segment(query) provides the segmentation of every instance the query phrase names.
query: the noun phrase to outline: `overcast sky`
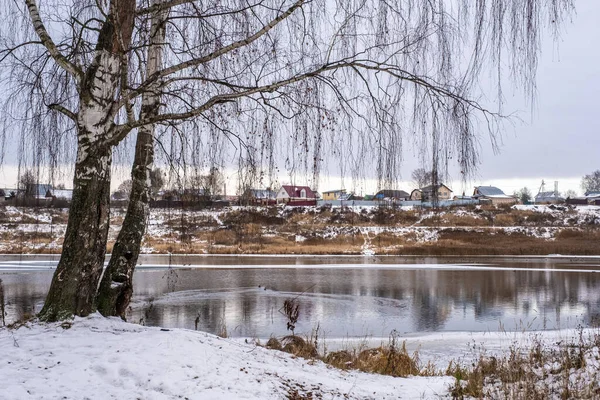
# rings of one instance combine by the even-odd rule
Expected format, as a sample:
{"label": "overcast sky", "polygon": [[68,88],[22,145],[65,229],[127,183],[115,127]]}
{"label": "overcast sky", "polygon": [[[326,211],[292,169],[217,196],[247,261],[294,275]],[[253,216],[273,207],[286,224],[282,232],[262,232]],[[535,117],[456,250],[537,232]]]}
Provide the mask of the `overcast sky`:
{"label": "overcast sky", "polygon": [[[580,186],[582,176],[600,168],[600,52],[597,47],[600,40],[600,0],[576,0],[577,13],[571,22],[565,24],[562,36],[555,44],[549,35],[544,35],[537,78],[537,98],[532,110],[521,93],[507,86],[504,92],[505,100],[504,113],[516,112],[523,122],[516,121],[514,125],[506,124],[502,137],[502,145],[499,154],[494,154],[490,143],[486,136],[481,137],[481,163],[474,180],[463,183],[456,168],[452,169],[449,184],[456,194],[464,192],[470,195],[475,185],[498,185],[509,195],[526,185],[536,194],[543,178],[546,183],[546,190],[553,190],[555,180],[559,182],[559,191],[574,190],[579,193],[583,192]],[[407,154],[404,164],[403,185],[411,189],[410,172],[419,166],[419,160]],[[337,185],[340,179],[324,177],[321,185],[323,189]],[[356,187],[360,191],[364,185],[367,192],[371,190],[372,182]],[[344,186],[351,187],[349,182]]]}
{"label": "overcast sky", "polygon": [[600,52],[597,47],[600,37],[600,0],[580,0],[576,2],[577,12],[572,24],[567,24],[562,38],[555,47],[550,39],[545,41],[539,65],[537,103],[532,114],[520,96],[506,98],[506,110],[520,111],[525,123],[515,125],[514,130],[505,132],[500,154],[494,156],[488,144],[483,149],[483,161],[478,174],[481,178],[477,184],[495,180],[519,180],[526,182],[545,180],[553,185],[554,180],[559,181],[559,189],[564,191],[570,188],[581,191],[579,186],[582,176],[600,168],[600,104],[598,97],[600,90]]}
{"label": "overcast sky", "polygon": [[[580,183],[582,176],[600,168],[600,106],[598,98],[600,91],[600,52],[597,47],[600,40],[600,0],[576,0],[577,13],[571,23],[566,22],[561,39],[554,44],[548,35],[544,37],[542,53],[540,57],[537,84],[537,102],[532,110],[523,98],[523,94],[506,87],[504,112],[517,112],[523,122],[516,122],[514,126],[506,125],[499,154],[494,154],[489,141],[482,137],[481,158],[482,162],[473,181],[462,183],[459,174],[453,169],[450,184],[455,193],[471,192],[474,185],[487,184],[498,185],[508,194],[526,185],[536,194],[543,178],[547,183],[547,189],[551,191],[555,180],[559,182],[559,191],[571,189],[581,193]],[[319,185],[320,190],[334,189],[341,186],[365,193],[375,191],[375,181],[355,182],[347,179],[343,182],[336,176],[323,176]],[[411,189],[410,172],[419,166],[419,162],[407,152],[405,157],[402,189]],[[5,165],[0,172],[0,185],[6,187],[14,186],[16,181],[15,168]],[[122,173],[116,173],[114,186],[127,177],[128,168],[124,168]],[[235,176],[230,173],[231,181],[228,186],[233,189]],[[290,180],[282,176],[281,183]]]}

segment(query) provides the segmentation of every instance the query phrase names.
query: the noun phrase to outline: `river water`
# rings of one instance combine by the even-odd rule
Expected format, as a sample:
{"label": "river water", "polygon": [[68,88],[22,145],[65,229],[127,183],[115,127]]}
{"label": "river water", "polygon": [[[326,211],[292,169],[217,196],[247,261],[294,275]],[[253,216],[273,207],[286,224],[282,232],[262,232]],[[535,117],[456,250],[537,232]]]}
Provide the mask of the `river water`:
{"label": "river water", "polygon": [[[406,334],[439,331],[478,331],[558,329],[595,326],[600,318],[600,258],[538,257],[472,257],[468,258],[370,257],[328,257],[200,256],[143,256],[134,277],[135,294],[127,320],[148,325],[197,329],[215,333],[226,331],[229,336],[265,338],[287,334],[287,319],[280,311],[286,299],[296,298],[299,303],[299,316],[295,333],[308,334],[319,325],[321,334],[328,338],[385,337],[393,330]],[[56,256],[1,256],[0,275],[4,292],[7,323],[40,310],[56,264]]]}

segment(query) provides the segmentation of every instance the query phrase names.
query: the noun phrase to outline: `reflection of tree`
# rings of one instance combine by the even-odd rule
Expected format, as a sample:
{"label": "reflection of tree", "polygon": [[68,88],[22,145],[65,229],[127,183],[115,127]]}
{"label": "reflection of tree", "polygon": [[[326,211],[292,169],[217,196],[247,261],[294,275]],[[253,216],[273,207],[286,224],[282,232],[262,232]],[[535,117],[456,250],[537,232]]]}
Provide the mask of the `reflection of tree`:
{"label": "reflection of tree", "polygon": [[[298,332],[309,332],[318,324],[336,324],[341,321],[355,326],[332,326],[335,332],[362,332],[382,334],[385,328],[375,324],[395,317],[393,327],[404,331],[425,330],[441,330],[452,319],[459,318],[486,321],[503,318],[506,310],[530,320],[536,316],[540,322],[547,316],[549,329],[555,325],[554,317],[564,323],[576,314],[587,323],[597,322],[600,317],[600,274],[565,272],[543,272],[518,269],[501,271],[478,271],[362,269],[247,269],[211,269],[177,270],[178,277],[174,292],[170,293],[162,271],[139,271],[135,276],[137,286],[134,295],[135,307],[128,319],[137,323],[143,314],[143,306],[148,298],[156,298],[146,324],[194,329],[194,321],[199,314],[199,329],[216,333],[224,320],[230,334],[238,336],[257,336],[261,333],[285,334],[285,319],[278,311],[289,294],[300,295],[300,315]],[[3,275],[8,314],[7,322],[20,318],[42,302],[51,278],[49,273]],[[529,263],[522,266],[540,267],[540,263]]]}
{"label": "reflection of tree", "polygon": [[442,299],[428,291],[424,291],[417,288],[415,291],[413,298],[413,311],[412,316],[416,331],[438,331],[450,314],[450,305]]}

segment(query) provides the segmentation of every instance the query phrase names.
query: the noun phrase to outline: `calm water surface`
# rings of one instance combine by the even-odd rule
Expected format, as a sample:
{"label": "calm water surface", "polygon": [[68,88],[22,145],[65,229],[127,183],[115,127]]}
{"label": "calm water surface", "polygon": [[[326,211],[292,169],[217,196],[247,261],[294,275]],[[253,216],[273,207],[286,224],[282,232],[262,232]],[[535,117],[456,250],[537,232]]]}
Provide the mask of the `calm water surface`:
{"label": "calm water surface", "polygon": [[[415,333],[433,331],[487,331],[523,329],[551,329],[595,325],[600,316],[600,273],[600,259],[534,258],[481,258],[315,257],[173,257],[144,257],[134,277],[135,293],[128,320],[149,325],[194,329],[197,323],[198,329],[217,333],[225,328],[230,336],[267,338],[272,335],[286,335],[286,318],[279,312],[286,298],[297,298],[300,304],[300,316],[295,332],[308,333],[318,325],[327,337],[387,336],[393,329],[403,333]],[[56,262],[47,258],[4,258],[0,259],[0,270],[6,305],[7,323],[29,312],[40,310],[52,276],[52,267]]]}

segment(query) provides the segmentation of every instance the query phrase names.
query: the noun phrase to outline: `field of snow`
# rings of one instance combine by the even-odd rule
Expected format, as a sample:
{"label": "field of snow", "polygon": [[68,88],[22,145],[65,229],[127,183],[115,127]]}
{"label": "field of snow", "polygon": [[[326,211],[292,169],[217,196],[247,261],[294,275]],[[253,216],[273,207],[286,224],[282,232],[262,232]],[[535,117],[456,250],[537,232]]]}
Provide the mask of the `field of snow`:
{"label": "field of snow", "polygon": [[67,330],[59,324],[29,324],[16,330],[0,329],[0,348],[3,352],[0,367],[0,397],[4,399],[54,399],[58,398],[81,399],[184,399],[285,399],[291,396],[312,394],[313,398],[336,399],[395,399],[444,398],[453,379],[449,377],[422,377],[400,378],[351,371],[346,372],[329,367],[321,362],[294,357],[289,354],[219,337],[202,332],[144,327],[123,322],[118,319],[105,319],[97,314],[86,318],[77,318]]}
{"label": "field of snow", "polygon": [[[0,399],[103,399],[108,398],[131,399],[309,399],[438,399],[451,398],[449,391],[455,381],[454,376],[433,376],[398,378],[355,371],[341,371],[316,360],[305,359],[255,345],[252,340],[226,339],[199,331],[145,327],[94,314],[86,318],[76,318],[71,322],[46,324],[30,322],[16,329],[0,328],[0,348],[3,352],[0,367]],[[474,333],[462,332],[438,333],[402,337],[409,351],[418,351],[421,367],[431,362],[437,372],[444,371],[451,361],[468,367],[476,365],[483,357],[490,360],[502,357],[524,355],[524,369],[533,368],[527,384],[537,385],[548,398],[560,398],[563,392],[565,375],[571,388],[580,388],[582,393],[592,393],[598,382],[600,368],[597,329],[559,331]],[[536,367],[527,360],[529,352],[538,346],[545,351],[556,352],[562,347],[576,349],[582,339],[591,343],[591,347],[580,347],[582,364],[566,370],[561,369],[561,356],[544,358],[547,364]],[[330,349],[375,347],[386,343],[386,338],[351,343],[344,339],[330,339],[327,344]],[[489,394],[524,393],[517,387],[495,381],[491,376],[483,391]]]}

